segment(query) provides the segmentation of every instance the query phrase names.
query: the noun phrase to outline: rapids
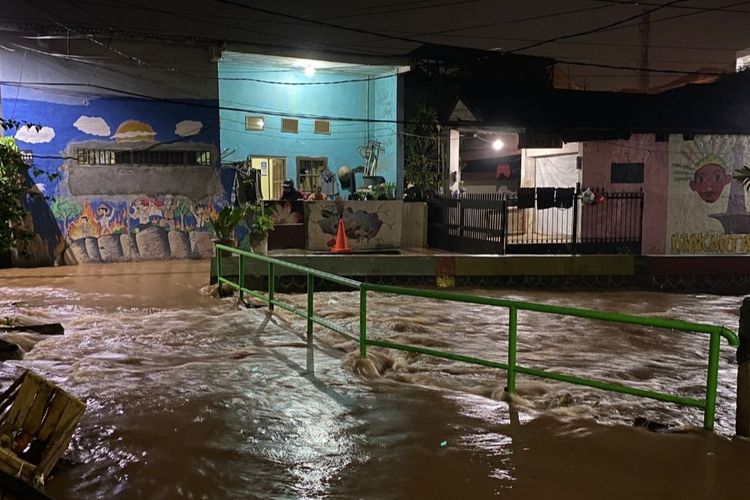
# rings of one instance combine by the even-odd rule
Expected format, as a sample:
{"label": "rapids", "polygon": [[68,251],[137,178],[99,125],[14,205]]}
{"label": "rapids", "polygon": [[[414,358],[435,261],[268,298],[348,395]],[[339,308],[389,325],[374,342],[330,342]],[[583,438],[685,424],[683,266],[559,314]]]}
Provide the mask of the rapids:
{"label": "rapids", "polygon": [[[174,261],[82,266],[65,268],[0,270],[0,321],[62,322],[67,332],[62,338],[17,333],[13,339],[27,352],[23,360],[0,363],[0,383],[5,386],[25,369],[34,370],[87,401],[87,410],[65,458],[47,484],[47,492],[58,498],[189,498],[592,498],[729,499],[750,497],[750,441],[733,437],[736,381],[735,352],[722,341],[716,434],[699,431],[703,416],[698,410],[519,375],[512,406],[503,400],[504,372],[415,354],[369,348],[371,362],[364,371],[355,343],[316,325],[315,375],[306,374],[305,321],[286,313],[239,307],[235,298],[216,299],[205,293],[209,263]],[[703,397],[708,337],[519,311],[518,362],[528,366],[611,380],[682,395]],[[502,361],[506,355],[507,310],[374,294],[368,300],[370,336]],[[470,292],[547,303],[676,318],[736,327],[741,297],[625,291],[466,290]],[[357,333],[358,306],[356,293],[327,292],[315,294],[315,312]],[[653,433],[631,425],[639,416],[673,426],[677,432]],[[279,295],[300,308],[307,302],[304,295]]]}

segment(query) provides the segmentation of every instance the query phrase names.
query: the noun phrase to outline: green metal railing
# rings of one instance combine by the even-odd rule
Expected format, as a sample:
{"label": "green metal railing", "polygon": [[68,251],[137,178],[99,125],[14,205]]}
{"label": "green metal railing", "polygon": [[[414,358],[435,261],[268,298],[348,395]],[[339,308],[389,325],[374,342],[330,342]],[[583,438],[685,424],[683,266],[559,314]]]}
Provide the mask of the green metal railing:
{"label": "green metal railing", "polygon": [[[517,373],[615,392],[643,397],[702,409],[704,413],[703,427],[708,430],[713,430],[715,418],[718,378],[718,366],[721,336],[725,338],[730,346],[737,347],[740,342],[735,332],[725,327],[684,321],[607,312],[448,292],[380,285],[364,283],[270,257],[222,245],[216,245],[216,270],[218,283],[228,285],[238,290],[241,299],[247,294],[265,302],[271,310],[276,306],[307,319],[308,370],[312,372],[312,350],[313,324],[319,324],[359,343],[360,356],[367,357],[367,345],[423,354],[441,358],[501,369],[507,372],[507,393],[514,394]],[[710,335],[708,363],[705,398],[697,399],[642,389],[622,384],[588,379],[581,377],[519,365],[516,361],[518,310],[529,311],[676,330],[684,332],[706,334]],[[367,338],[367,292],[402,295],[507,308],[509,314],[507,363],[494,361],[421,347]],[[359,291],[359,339],[337,325],[313,314],[314,277]],[[277,300],[274,295],[276,266],[299,272],[307,276],[307,308],[303,310]],[[266,263],[268,280],[267,295],[245,288],[245,258]],[[234,282],[222,276],[222,251],[239,256],[238,282]]]}

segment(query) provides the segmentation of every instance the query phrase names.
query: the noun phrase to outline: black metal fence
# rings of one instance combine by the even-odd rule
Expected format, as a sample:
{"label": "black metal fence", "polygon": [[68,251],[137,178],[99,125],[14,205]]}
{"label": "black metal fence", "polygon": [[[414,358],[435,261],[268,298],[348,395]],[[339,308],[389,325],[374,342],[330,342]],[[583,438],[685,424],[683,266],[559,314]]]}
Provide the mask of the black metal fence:
{"label": "black metal fence", "polygon": [[462,194],[459,199],[445,198],[430,200],[428,206],[428,243],[430,247],[465,253],[526,254],[588,254],[592,253],[639,254],[641,250],[643,192],[595,192],[594,201],[583,199],[580,192],[560,189],[558,193],[550,192],[548,187],[547,191],[531,190],[531,197],[512,199],[500,194]]}

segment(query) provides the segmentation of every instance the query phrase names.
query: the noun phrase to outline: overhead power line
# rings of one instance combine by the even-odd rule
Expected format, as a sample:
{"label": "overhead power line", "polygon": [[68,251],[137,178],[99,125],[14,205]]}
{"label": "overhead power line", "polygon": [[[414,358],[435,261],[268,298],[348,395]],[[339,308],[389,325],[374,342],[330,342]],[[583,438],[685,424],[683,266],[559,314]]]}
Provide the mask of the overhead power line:
{"label": "overhead power line", "polygon": [[223,4],[230,5],[252,11],[274,16],[292,19],[306,23],[323,26],[340,30],[362,34],[366,34],[382,38],[420,44],[426,43],[423,41],[407,37],[395,36],[380,32],[351,27],[325,21],[310,19],[303,17],[262,8],[254,7],[232,0],[212,0],[215,2]]}
{"label": "overhead power line", "polygon": [[725,76],[728,74],[724,72],[696,71],[663,69],[651,68],[646,69],[635,66],[614,65],[576,61],[561,60],[557,58],[556,62],[569,65],[578,66],[612,69],[616,69],[638,71],[648,71],[654,73],[674,74],[685,75],[716,76]]}
{"label": "overhead power line", "polygon": [[330,115],[322,115],[266,110],[231,106],[213,105],[181,99],[163,98],[101,85],[82,83],[52,82],[34,82],[0,81],[0,85],[15,86],[32,88],[59,87],[87,88],[155,101],[170,104],[216,110],[234,111],[284,117],[308,119],[318,119],[334,121],[366,123],[381,123],[394,124],[417,123],[400,120],[350,117]]}
{"label": "overhead power line", "polygon": [[[654,19],[650,21],[651,25],[667,21],[713,12],[730,12],[723,9],[726,8],[750,4],[750,1],[741,1],[712,8],[706,7],[690,12]],[[608,32],[631,28],[639,25],[635,23],[632,24],[628,24],[621,26],[609,28],[602,31],[603,32]],[[740,11],[744,13],[750,14],[750,11]],[[677,8],[684,8],[681,6]]]}
{"label": "overhead power line", "polygon": [[[363,30],[337,25],[330,23],[322,23],[340,29],[369,34],[375,34],[387,38],[403,40],[407,40],[411,43],[422,43],[422,41],[407,37],[391,36],[386,34]],[[256,11],[264,12],[283,17],[289,17],[290,15],[265,9],[260,9],[252,7],[230,0],[213,0],[220,3],[224,3],[237,6]],[[558,60],[558,62],[569,64],[574,64],[579,66],[602,67],[613,69],[632,70],[632,67],[613,65],[606,65],[590,63],[582,63],[578,61]],[[706,74],[715,75],[718,73],[711,73],[689,70],[672,70],[650,68],[649,71],[657,73],[669,73],[686,75],[693,74]],[[305,22],[316,24],[320,24],[322,22],[301,18],[298,16],[290,16],[293,18]],[[658,8],[663,8],[684,0],[675,0],[675,1],[660,5]],[[542,40],[534,44],[535,46],[540,43],[551,43],[550,40]],[[605,26],[587,31],[594,31],[607,29]],[[572,34],[565,37],[574,36],[581,34]],[[167,14],[174,15],[170,12],[163,12]],[[275,45],[279,47],[285,47],[282,45]],[[611,23],[607,26],[610,26],[615,23]],[[516,49],[516,51],[521,50],[525,49]],[[635,17],[642,15],[641,13]],[[395,56],[398,54],[390,54]]]}
{"label": "overhead power line", "polygon": [[[301,43],[309,46],[342,48],[340,44],[328,42],[314,41],[286,35],[276,32],[269,32],[247,27],[213,21],[209,20],[202,16],[187,15],[182,13],[134,3],[122,0],[116,0],[115,3],[120,4],[130,9],[134,8],[146,12],[151,12],[187,20],[198,22],[204,24],[233,30],[267,38],[273,38]],[[364,50],[372,55],[382,55],[378,51],[371,51]],[[297,49],[301,46],[289,46]]]}
{"label": "overhead power line", "polygon": [[[704,12],[712,12],[717,10],[722,12],[735,13],[750,14],[749,10],[734,9],[729,6],[715,8],[690,5],[682,5],[678,8],[689,10]],[[615,5],[642,6],[658,6],[663,5],[658,3],[645,1],[611,0],[587,0],[590,1]]]}
{"label": "overhead power line", "polygon": [[523,47],[503,52],[506,53],[517,53],[558,41],[593,34],[625,23],[641,17],[645,14],[653,13],[683,2],[687,0],[671,0],[669,2],[628,17],[602,26],[586,30],[559,36],[540,41]]}

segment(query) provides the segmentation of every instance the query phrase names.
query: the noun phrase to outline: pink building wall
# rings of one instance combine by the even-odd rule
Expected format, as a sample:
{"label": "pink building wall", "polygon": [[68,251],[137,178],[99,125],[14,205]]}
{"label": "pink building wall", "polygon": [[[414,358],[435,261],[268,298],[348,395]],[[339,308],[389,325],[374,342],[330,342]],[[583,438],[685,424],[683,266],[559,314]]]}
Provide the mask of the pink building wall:
{"label": "pink building wall", "polygon": [[[582,189],[590,188],[602,188],[606,191],[633,192],[643,189],[644,195],[642,246],[642,254],[664,254],[666,249],[668,184],[668,142],[656,142],[654,134],[639,134],[631,136],[630,140],[585,142],[583,148]],[[642,184],[611,184],[611,163],[644,163],[644,179]]]}

